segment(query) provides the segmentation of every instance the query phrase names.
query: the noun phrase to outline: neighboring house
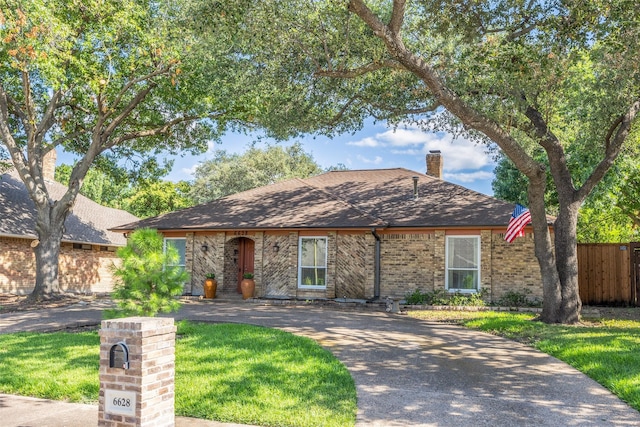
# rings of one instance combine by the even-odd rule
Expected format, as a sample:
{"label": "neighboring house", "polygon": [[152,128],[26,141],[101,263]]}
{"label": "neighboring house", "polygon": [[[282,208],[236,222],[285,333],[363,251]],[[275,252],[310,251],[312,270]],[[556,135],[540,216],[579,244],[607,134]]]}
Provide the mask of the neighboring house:
{"label": "neighboring house", "polygon": [[113,231],[128,232],[145,227],[158,229],[181,252],[181,263],[193,277],[184,290],[186,294],[202,295],[205,274],[214,272],[223,292],[237,290],[244,271],[255,272],[256,297],[309,299],[314,298],[372,299],[378,297],[401,298],[416,289],[427,291],[436,289],[467,293],[487,289],[487,298],[495,300],[509,291],[526,293],[533,298],[542,298],[542,285],[530,227],[526,229],[526,235],[510,244],[504,241],[504,234],[514,205],[441,180],[442,160],[439,151],[427,155],[428,175],[400,168],[375,170],[335,171],[305,179],[294,179],[228,196],[208,203],[117,227]]}
{"label": "neighboring house", "polygon": [[[115,251],[117,247],[126,245],[126,240],[122,234],[109,231],[108,228],[127,222],[135,221],[139,218],[124,211],[105,207],[96,203],[82,195],[78,195],[76,202],[65,223],[65,229],[62,241],[59,262],[59,282],[62,290],[77,293],[95,293],[110,292],[112,288],[112,278],[110,269],[116,259]],[[0,293],[27,294],[32,291],[35,281],[35,257],[31,244],[36,242],[35,222],[36,210],[23,183],[14,169],[0,176]],[[61,198],[67,187],[52,180],[55,167],[55,153],[45,159],[44,167],[47,187],[52,198]]]}

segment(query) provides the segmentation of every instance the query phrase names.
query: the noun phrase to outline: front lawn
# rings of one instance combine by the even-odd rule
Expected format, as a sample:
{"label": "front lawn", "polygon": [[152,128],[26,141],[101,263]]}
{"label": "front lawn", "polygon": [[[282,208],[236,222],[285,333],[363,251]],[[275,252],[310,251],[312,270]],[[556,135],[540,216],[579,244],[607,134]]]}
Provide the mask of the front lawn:
{"label": "front lawn", "polygon": [[448,311],[409,311],[410,316],[427,320],[453,322],[475,329],[506,337],[530,345],[567,363],[597,381],[636,409],[640,411],[640,321],[604,319],[589,321],[577,326],[551,325],[532,320],[535,316],[531,314],[486,311],[476,312]]}
{"label": "front lawn", "polygon": [[[356,409],[356,396],[355,385],[347,369],[332,355],[312,340],[277,330],[246,325],[224,324],[195,324],[180,322],[176,345],[176,414],[235,423],[286,426],[346,426],[355,424]],[[27,333],[0,335],[0,392],[76,402],[97,403],[98,396],[99,338],[96,331],[74,333],[62,332],[46,334]]]}

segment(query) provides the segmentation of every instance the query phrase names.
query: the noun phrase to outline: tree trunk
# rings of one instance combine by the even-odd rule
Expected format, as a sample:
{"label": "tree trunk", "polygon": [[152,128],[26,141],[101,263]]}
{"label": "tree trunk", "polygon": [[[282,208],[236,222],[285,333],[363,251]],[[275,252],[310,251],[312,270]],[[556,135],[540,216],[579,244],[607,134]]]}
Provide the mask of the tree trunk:
{"label": "tree trunk", "polygon": [[555,237],[555,249],[556,267],[560,283],[560,293],[561,299],[559,304],[549,308],[545,314],[543,310],[542,320],[549,323],[573,324],[578,322],[582,305],[579,295],[578,278],[577,245],[577,222],[579,202],[564,206],[561,202],[561,208],[554,225]]}
{"label": "tree trunk", "polygon": [[52,206],[43,206],[37,207],[38,211],[36,223],[36,230],[39,241],[38,245],[34,248],[36,263],[36,279],[34,288],[28,299],[32,301],[39,301],[49,298],[54,295],[60,293],[59,278],[58,279],[59,267],[59,256],[62,238],[64,230],[64,222],[70,209],[62,209],[58,202]]}

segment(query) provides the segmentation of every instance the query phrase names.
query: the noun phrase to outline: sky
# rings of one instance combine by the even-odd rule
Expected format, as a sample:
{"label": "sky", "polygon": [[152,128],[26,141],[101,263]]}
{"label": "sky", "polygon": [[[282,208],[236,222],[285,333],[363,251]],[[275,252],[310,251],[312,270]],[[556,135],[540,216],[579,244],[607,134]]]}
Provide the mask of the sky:
{"label": "sky", "polygon": [[[396,129],[383,123],[374,123],[370,121],[357,133],[340,135],[333,138],[308,136],[277,143],[287,147],[299,141],[305,149],[322,168],[343,164],[350,170],[363,169],[404,168],[422,173],[426,173],[426,154],[431,150],[440,150],[443,158],[443,179],[487,195],[493,195],[491,185],[494,175],[495,164],[491,155],[487,153],[487,147],[461,138],[453,139],[451,135],[443,132],[429,133],[412,126],[401,126]],[[229,153],[243,153],[258,139],[256,135],[246,135],[238,133],[228,133],[222,138],[220,143],[210,143],[208,151],[202,155],[166,156],[175,161],[171,173],[163,179],[176,182],[182,180],[191,181],[196,167],[200,162],[213,158],[214,150],[225,150]],[[72,155],[63,152],[58,155],[57,165],[74,163]],[[255,146],[260,147],[268,143],[275,144],[275,141],[264,138]]]}
{"label": "sky", "polygon": [[[443,179],[488,195],[494,194],[491,187],[495,165],[491,155],[487,153],[486,146],[463,139],[454,139],[447,133],[426,133],[416,127],[400,127],[395,130],[382,123],[367,123],[362,130],[354,134],[341,135],[333,138],[309,136],[278,143],[284,146],[299,142],[303,145],[305,152],[309,153],[323,169],[343,163],[350,170],[362,169],[404,168],[423,173],[426,171],[426,154],[431,150],[440,150],[443,158]],[[256,136],[230,133],[222,138],[221,143],[210,143],[208,152],[199,156],[170,156],[174,161],[172,172],[165,178],[172,181],[191,180],[195,169],[199,162],[212,158],[215,150],[225,150],[229,153],[242,153],[256,140]]]}

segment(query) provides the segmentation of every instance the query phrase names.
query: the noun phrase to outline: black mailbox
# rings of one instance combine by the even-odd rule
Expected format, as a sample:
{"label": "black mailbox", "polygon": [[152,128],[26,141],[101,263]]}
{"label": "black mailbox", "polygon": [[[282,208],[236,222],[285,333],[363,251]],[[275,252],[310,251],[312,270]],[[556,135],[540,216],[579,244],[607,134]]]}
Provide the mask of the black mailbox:
{"label": "black mailbox", "polygon": [[129,369],[129,350],[125,342],[119,342],[111,347],[109,357],[109,367],[114,368]]}

